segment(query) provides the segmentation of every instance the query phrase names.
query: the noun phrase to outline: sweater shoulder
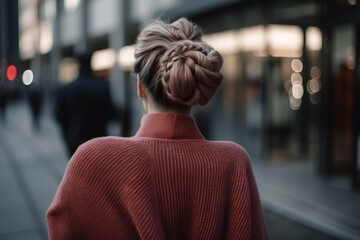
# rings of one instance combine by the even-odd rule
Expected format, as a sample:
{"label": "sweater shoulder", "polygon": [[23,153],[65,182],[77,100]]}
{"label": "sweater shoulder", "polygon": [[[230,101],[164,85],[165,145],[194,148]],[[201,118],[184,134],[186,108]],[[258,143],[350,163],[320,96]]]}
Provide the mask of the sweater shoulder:
{"label": "sweater shoulder", "polygon": [[119,166],[126,167],[126,165],[143,160],[147,159],[148,155],[146,149],[140,141],[133,138],[113,137],[101,137],[99,138],[95,138],[86,142],[79,147],[70,160],[68,168],[75,170],[86,171],[90,169],[111,168],[115,166]]}
{"label": "sweater shoulder", "polygon": [[112,153],[118,155],[126,154],[137,153],[143,148],[145,149],[138,139],[133,138],[129,138],[109,136],[110,137],[101,137],[92,139],[86,142],[80,146],[77,152],[80,152],[77,154],[84,154],[85,152],[98,153],[102,155],[105,154],[110,154]]}
{"label": "sweater shoulder", "polygon": [[[141,145],[137,139],[131,137],[129,138],[121,137],[109,136],[107,137],[102,137],[94,138],[80,145],[79,150],[82,151],[104,151],[115,150],[114,147],[118,148],[135,146],[138,147]],[[128,149],[131,150],[132,148]]]}
{"label": "sweater shoulder", "polygon": [[225,159],[229,164],[235,168],[240,167],[238,168],[248,169],[246,170],[251,169],[251,164],[250,157],[248,153],[244,147],[234,142],[230,141],[215,141],[211,143],[214,144],[212,148],[217,149],[216,152],[220,159]]}
{"label": "sweater shoulder", "polygon": [[212,143],[219,147],[220,150],[226,154],[238,156],[240,156],[244,158],[249,158],[249,154],[248,153],[244,147],[234,142],[230,141],[215,141]]}

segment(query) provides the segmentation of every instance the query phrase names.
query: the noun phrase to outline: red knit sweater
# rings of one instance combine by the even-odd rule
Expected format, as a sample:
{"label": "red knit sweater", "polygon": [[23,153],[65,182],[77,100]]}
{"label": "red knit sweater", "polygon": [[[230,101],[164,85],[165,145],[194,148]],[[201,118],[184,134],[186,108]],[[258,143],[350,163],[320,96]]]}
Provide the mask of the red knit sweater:
{"label": "red knit sweater", "polygon": [[156,240],[167,239],[268,239],[267,233],[257,189],[248,156],[242,147],[232,142],[217,142],[204,140],[193,119],[188,116],[168,113],[166,114],[148,114],[143,117],[141,127],[135,136],[130,138],[108,137],[91,140],[80,147],[69,162],[63,179],[47,214],[47,221],[50,239],[152,239]]}

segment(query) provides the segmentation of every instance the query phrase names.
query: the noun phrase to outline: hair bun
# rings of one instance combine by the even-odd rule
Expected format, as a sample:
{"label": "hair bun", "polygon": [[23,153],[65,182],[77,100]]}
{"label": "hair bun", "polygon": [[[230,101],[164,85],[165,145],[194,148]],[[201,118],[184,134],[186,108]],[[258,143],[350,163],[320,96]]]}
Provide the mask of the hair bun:
{"label": "hair bun", "polygon": [[209,46],[204,42],[200,41],[182,40],[183,41],[174,42],[171,48],[167,50],[160,60],[161,72],[161,79],[164,89],[164,91],[168,98],[179,104],[189,106],[198,104],[203,105],[207,104],[216,91],[223,78],[222,74],[219,72],[222,66],[223,60],[220,54]]}
{"label": "hair bun", "polygon": [[190,106],[198,104],[205,105],[209,101],[216,91],[223,78],[220,72],[223,62],[222,56],[201,39],[202,33],[200,28],[185,18],[182,18],[174,22],[167,23],[157,20],[147,26],[138,36],[135,52],[135,58],[134,71],[138,74],[139,78],[148,90],[156,103],[165,107],[177,105]]}

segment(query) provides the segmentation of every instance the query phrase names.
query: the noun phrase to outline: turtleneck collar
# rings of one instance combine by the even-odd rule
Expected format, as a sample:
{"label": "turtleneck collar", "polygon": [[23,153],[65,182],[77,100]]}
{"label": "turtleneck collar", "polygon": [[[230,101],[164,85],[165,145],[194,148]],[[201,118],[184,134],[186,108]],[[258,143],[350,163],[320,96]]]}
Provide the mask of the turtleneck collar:
{"label": "turtleneck collar", "polygon": [[151,113],[143,116],[141,122],[141,126],[135,136],[138,137],[160,138],[167,139],[204,139],[203,135],[200,132],[196,125],[195,121],[191,116],[172,113]]}

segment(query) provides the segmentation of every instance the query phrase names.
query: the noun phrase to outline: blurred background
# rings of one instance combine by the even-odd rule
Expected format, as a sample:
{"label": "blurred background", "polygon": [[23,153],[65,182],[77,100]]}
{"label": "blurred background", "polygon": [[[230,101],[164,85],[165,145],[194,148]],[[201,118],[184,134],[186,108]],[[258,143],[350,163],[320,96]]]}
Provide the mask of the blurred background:
{"label": "blurred background", "polygon": [[127,0],[0,0],[0,239],[47,239],[45,212],[53,197],[69,159],[60,127],[54,116],[54,109],[58,89],[74,81],[79,75],[79,64],[73,56],[84,53],[92,54],[91,67],[95,75],[109,84],[112,102],[120,114],[107,125],[108,135],[131,136],[137,131],[143,111],[142,106],[136,95],[136,78],[131,72],[136,35],[154,18],[174,20],[180,17],[187,17],[203,28],[204,40],[224,55],[223,84],[206,108],[195,108],[193,112],[201,130],[207,138],[234,141],[244,146],[250,154],[254,170],[272,239],[360,239],[360,0]]}

